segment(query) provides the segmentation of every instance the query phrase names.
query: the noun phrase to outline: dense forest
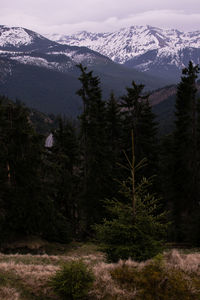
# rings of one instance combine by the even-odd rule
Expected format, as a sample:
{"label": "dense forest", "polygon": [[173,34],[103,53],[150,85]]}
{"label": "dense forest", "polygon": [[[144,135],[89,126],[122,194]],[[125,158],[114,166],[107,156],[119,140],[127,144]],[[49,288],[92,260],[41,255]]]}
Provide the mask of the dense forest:
{"label": "dense forest", "polygon": [[200,150],[200,100],[197,96],[196,82],[200,68],[190,63],[183,73],[177,88],[174,131],[166,136],[157,135],[159,127],[149,101],[149,95],[144,92],[144,85],[133,82],[131,86],[126,88],[126,94],[118,100],[112,92],[109,99],[103,100],[100,79],[79,64],[81,88],[76,93],[82,98],[83,113],[75,120],[70,120],[63,116],[57,117],[56,127],[52,129],[53,141],[52,147],[45,147],[45,136],[41,130],[36,130],[32,123],[29,109],[19,102],[13,102],[2,95],[0,98],[0,226],[1,242],[27,236],[36,235],[48,240],[66,243],[72,240],[82,240],[95,239],[102,243],[109,259],[113,261],[130,256],[139,260],[151,257],[158,253],[165,242],[186,243],[193,246],[199,246],[200,242]]}

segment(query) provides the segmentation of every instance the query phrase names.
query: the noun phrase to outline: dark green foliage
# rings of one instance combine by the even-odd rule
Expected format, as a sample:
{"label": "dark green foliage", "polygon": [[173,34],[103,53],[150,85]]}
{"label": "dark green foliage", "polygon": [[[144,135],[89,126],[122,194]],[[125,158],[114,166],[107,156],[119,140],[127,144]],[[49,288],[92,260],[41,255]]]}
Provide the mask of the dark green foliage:
{"label": "dark green foliage", "polygon": [[14,236],[38,235],[49,239],[67,241],[69,238],[65,231],[69,231],[69,227],[62,215],[60,215],[56,209],[53,198],[49,190],[49,185],[46,176],[46,162],[45,158],[47,154],[44,145],[44,140],[43,136],[37,134],[31,124],[29,112],[22,104],[3,101],[0,106],[0,139],[1,149],[0,154],[1,158],[0,177],[1,190],[0,193],[2,217],[1,225],[5,239]]}
{"label": "dark green foliage", "polygon": [[87,225],[91,225],[96,221],[101,219],[103,214],[103,209],[101,201],[107,194],[109,187],[108,176],[109,178],[108,169],[109,160],[107,147],[108,147],[105,128],[106,124],[106,103],[102,99],[102,95],[99,78],[94,76],[92,72],[87,72],[87,69],[80,65],[81,75],[79,79],[82,85],[81,89],[77,93],[82,98],[84,107],[82,115],[80,117],[80,124],[81,136],[80,136],[82,156],[81,164],[82,172],[82,206],[85,216]]}
{"label": "dark green foliage", "polygon": [[53,136],[53,146],[49,150],[49,154],[48,158],[51,163],[50,168],[50,179],[52,186],[52,191],[55,202],[56,207],[60,214],[66,218],[71,225],[71,229],[75,235],[78,221],[77,219],[78,209],[78,205],[79,179],[78,163],[79,157],[79,150],[75,127],[69,120],[65,120],[60,117],[58,129],[54,131]]}
{"label": "dark green foliage", "polygon": [[40,232],[41,228],[41,222],[43,221],[42,212],[43,210],[45,213],[45,205],[43,189],[43,185],[40,179],[39,175],[41,171],[41,158],[43,151],[42,145],[43,141],[42,137],[36,134],[29,122],[27,110],[20,104],[9,104],[4,107],[2,105],[2,109],[4,112],[4,120],[2,128],[1,141],[2,148],[4,149],[3,156],[3,164],[4,176],[1,177],[4,207],[7,213],[6,219],[7,223],[7,229],[22,233],[29,234]]}
{"label": "dark green foliage", "polygon": [[55,129],[58,125],[56,116],[52,114],[48,115],[45,114],[33,109],[29,109],[30,113],[30,119],[33,126],[35,130],[38,134],[47,135],[48,135],[51,130]]}
{"label": "dark green foliage", "polygon": [[[159,160],[160,180],[160,184],[161,182],[160,188],[162,192],[163,197],[163,201],[166,209],[172,214],[173,208],[173,192],[172,179],[173,167],[172,163],[173,159],[173,142],[174,142],[172,133],[169,135],[165,136],[161,139],[160,146]],[[171,218],[173,219],[172,215]]]}
{"label": "dark green foliage", "polygon": [[[68,220],[65,216],[60,213],[57,207],[54,202],[55,201],[52,201],[51,206],[48,207],[45,218],[43,218],[43,221],[40,235],[45,239],[51,242],[67,243],[71,242],[74,236],[73,235],[73,228],[71,222],[71,220]],[[39,235],[38,233],[35,234]]]}
{"label": "dark green foliage", "polygon": [[182,181],[181,184],[182,188],[178,187],[177,188],[179,195],[179,199],[182,198],[181,202],[184,207],[191,192],[195,187],[191,183],[190,178],[196,176],[195,171],[195,164],[197,159],[196,146],[196,94],[197,90],[195,85],[195,81],[197,77],[197,73],[198,71],[197,67],[193,67],[192,63],[190,63],[189,68],[183,70],[183,76],[181,81],[178,87],[177,93],[176,108],[176,119],[175,124],[176,126],[174,134],[175,148],[175,168],[176,173],[174,177]]}
{"label": "dark green foliage", "polygon": [[50,286],[53,287],[55,293],[61,297],[61,299],[77,300],[78,299],[87,299],[87,297],[88,293],[92,286],[94,279],[94,277],[92,273],[85,264],[81,261],[73,261],[65,264],[60,271],[57,272],[50,282]]}
{"label": "dark green foliage", "polygon": [[176,108],[175,117],[176,115],[175,124],[174,136],[173,159],[172,185],[173,187],[173,207],[177,237],[180,241],[187,238],[187,234],[186,233],[187,229],[185,225],[190,223],[190,217],[193,211],[199,210],[199,204],[198,204],[200,193],[199,184],[200,180],[199,173],[199,166],[198,162],[199,160],[198,137],[197,122],[198,118],[197,105],[197,94],[196,81],[199,70],[198,66],[193,66],[192,62],[190,62],[188,68],[183,70],[183,75],[177,89]]}
{"label": "dark green foliage", "polygon": [[[155,116],[152,112],[152,108],[147,97],[147,100],[144,105],[142,111],[140,124],[138,129],[139,131],[138,144],[139,150],[138,159],[140,160],[144,158],[144,156],[147,160],[147,165],[143,171],[143,176],[145,176],[148,178],[153,175],[157,175],[158,171],[158,152],[157,131],[157,127],[158,125],[155,120]],[[136,141],[136,146],[137,144],[137,139]]]}
{"label": "dark green foliage", "polygon": [[116,262],[120,259],[126,259],[131,258],[140,261],[148,259],[156,255],[162,251],[163,243],[163,239],[165,238],[167,226],[166,221],[166,213],[159,213],[159,200],[148,193],[148,190],[150,183],[145,179],[139,184],[136,190],[136,210],[135,219],[133,222],[133,209],[130,204],[131,198],[131,189],[132,179],[128,177],[128,180],[121,183],[121,192],[127,200],[128,204],[125,204],[115,199],[111,200],[106,200],[106,208],[110,211],[111,219],[105,219],[103,223],[95,226],[97,234],[97,240],[101,243],[103,251],[106,253],[108,260]]}
{"label": "dark green foliage", "polygon": [[157,124],[155,121],[155,116],[152,112],[151,106],[148,100],[149,96],[148,94],[144,95],[143,93],[144,85],[137,85],[133,80],[132,87],[126,88],[127,94],[123,96],[120,105],[122,109],[122,114],[123,144],[123,148],[129,156],[131,152],[131,147],[130,138],[131,132],[133,129],[134,135],[136,164],[144,158],[146,158],[147,162],[147,166],[142,170],[142,174],[138,175],[138,181],[144,176],[148,178],[158,173],[158,168],[157,163],[158,159],[157,132]]}
{"label": "dark green foliage", "polygon": [[[147,96],[142,96],[141,94],[144,88],[144,85],[137,85],[133,80],[132,85],[132,87],[128,88],[127,89],[127,93],[124,97],[123,95],[120,105],[122,109],[123,119],[123,131],[124,149],[127,153],[129,157],[131,152],[131,148],[130,137],[132,129],[134,133],[135,143],[135,153],[138,161],[140,161],[140,157],[138,157],[141,148],[138,139],[140,135],[141,115],[143,110],[144,101],[148,100],[147,99]],[[142,158],[144,157],[143,155]]]}
{"label": "dark green foliage", "polygon": [[[93,235],[92,225],[99,223],[96,227],[99,239],[103,244],[109,260],[131,257],[138,260],[146,259],[155,255],[160,251],[167,225],[159,201],[154,194],[161,194],[165,197],[162,203],[169,212],[168,216],[174,225],[171,238],[181,242],[186,241],[198,246],[200,238],[200,208],[199,204],[200,190],[200,103],[198,98],[196,81],[199,69],[190,63],[183,73],[177,92],[174,132],[163,138],[159,146],[157,142],[157,125],[149,100],[149,95],[144,93],[144,85],[132,82],[132,86],[126,89],[126,93],[119,102],[111,92],[109,99],[103,100],[100,79],[81,65],[79,65],[81,86],[77,93],[82,99],[83,111],[77,121],[70,121],[64,118],[49,117],[29,109],[18,102],[14,103],[5,97],[0,97],[0,233],[2,239],[14,236],[37,235],[53,241],[67,242],[73,238],[84,238]],[[45,148],[45,135],[52,132],[54,142],[52,147]],[[130,138],[131,132],[135,133],[131,144]],[[145,178],[153,178],[150,184]],[[120,181],[120,194],[117,186]],[[127,158],[132,156],[132,162]],[[125,162],[129,162],[124,168]],[[145,162],[145,168],[141,167]]]}
{"label": "dark green foliage", "polygon": [[115,97],[113,93],[111,93],[110,97],[107,102],[106,113],[106,122],[105,127],[107,143],[107,151],[109,164],[107,164],[107,170],[108,176],[109,176],[107,180],[109,180],[110,190],[107,196],[111,196],[115,195],[118,189],[118,185],[115,179],[117,179],[121,178],[122,174],[118,164],[119,164],[121,160],[122,146],[123,142],[122,141],[122,122],[121,115],[120,106]]}

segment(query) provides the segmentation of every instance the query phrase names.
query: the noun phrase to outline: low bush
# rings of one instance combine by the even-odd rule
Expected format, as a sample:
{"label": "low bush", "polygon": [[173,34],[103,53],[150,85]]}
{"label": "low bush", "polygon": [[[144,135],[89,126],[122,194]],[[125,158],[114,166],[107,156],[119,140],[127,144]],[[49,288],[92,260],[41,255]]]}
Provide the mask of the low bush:
{"label": "low bush", "polygon": [[68,300],[85,299],[87,296],[89,291],[92,286],[94,279],[93,273],[88,268],[83,262],[79,260],[80,261],[74,261],[66,263],[55,275],[50,281],[50,285],[53,289],[55,293],[61,297],[61,299],[70,299]]}
{"label": "low bush", "polygon": [[200,299],[199,296],[199,290],[197,287],[197,279],[199,283],[198,277],[192,278],[191,274],[188,274],[182,270],[176,268],[172,268],[168,269],[162,263],[154,261],[140,268],[124,264],[110,271],[113,280],[123,289],[130,292],[136,291],[136,295],[135,299],[142,300],[177,300],[175,299],[189,300],[191,299],[196,300]]}

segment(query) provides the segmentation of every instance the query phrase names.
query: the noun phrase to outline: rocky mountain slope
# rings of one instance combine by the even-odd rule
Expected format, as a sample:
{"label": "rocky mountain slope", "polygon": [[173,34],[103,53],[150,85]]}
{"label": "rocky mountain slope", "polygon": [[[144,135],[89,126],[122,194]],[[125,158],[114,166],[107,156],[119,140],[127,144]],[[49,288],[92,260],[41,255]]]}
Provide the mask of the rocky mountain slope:
{"label": "rocky mountain slope", "polygon": [[54,40],[62,44],[81,46],[85,46],[102,54],[108,57],[114,61],[127,66],[135,68],[141,71],[159,75],[160,77],[169,78],[171,77],[171,84],[179,78],[181,73],[181,69],[188,65],[189,60],[191,60],[196,64],[200,63],[200,31],[188,32],[184,32],[174,29],[165,29],[149,26],[132,26],[112,33],[93,33],[84,31],[71,35],[64,35],[54,34],[50,36],[52,40]]}
{"label": "rocky mountain slope", "polygon": [[110,62],[108,58],[98,53],[84,47],[61,45],[25,28],[0,26],[0,57],[6,57],[12,60],[17,61],[21,63],[39,66],[60,71],[65,71],[71,68],[76,64],[80,63],[84,63],[89,65],[94,63],[98,63],[102,61],[106,63]]}
{"label": "rocky mountain slope", "polygon": [[13,99],[18,98],[30,106],[45,112],[62,113],[69,115],[76,115],[81,106],[81,101],[76,94],[76,92],[80,86],[78,79],[80,74],[76,65],[80,63],[87,67],[100,77],[105,98],[113,90],[118,95],[125,93],[125,87],[130,85],[132,80],[145,84],[148,90],[152,90],[165,85],[167,81],[156,78],[114,62],[105,56],[97,52],[85,47],[63,45],[48,39],[34,32],[24,28],[14,27],[0,26],[0,93],[8,96]]}

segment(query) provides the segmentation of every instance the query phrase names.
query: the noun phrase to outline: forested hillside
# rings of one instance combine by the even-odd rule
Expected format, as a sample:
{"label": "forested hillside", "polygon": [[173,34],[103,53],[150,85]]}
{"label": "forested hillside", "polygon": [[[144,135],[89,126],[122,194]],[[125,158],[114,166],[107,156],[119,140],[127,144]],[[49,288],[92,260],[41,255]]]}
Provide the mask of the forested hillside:
{"label": "forested hillside", "polygon": [[[107,253],[111,260],[131,257],[139,260],[150,257],[160,251],[164,241],[187,243],[195,246],[199,244],[199,190],[200,176],[199,169],[200,155],[199,151],[200,137],[200,107],[196,84],[199,68],[190,62],[188,68],[183,70],[183,74],[177,89],[173,130],[168,136],[158,136],[159,127],[149,101],[149,95],[144,92],[144,86],[133,82],[119,102],[112,92],[107,100],[103,100],[100,79],[80,64],[79,73],[80,88],[77,93],[83,103],[83,110],[77,119],[71,120],[64,117],[47,116],[31,111],[19,102],[14,103],[2,96],[0,104],[0,185],[0,202],[1,210],[0,221],[1,241],[34,235],[53,241],[67,242],[73,239],[84,239],[95,236],[106,245]],[[44,143],[48,132],[53,134],[53,147],[46,148]],[[108,241],[108,236],[113,238]]]}

